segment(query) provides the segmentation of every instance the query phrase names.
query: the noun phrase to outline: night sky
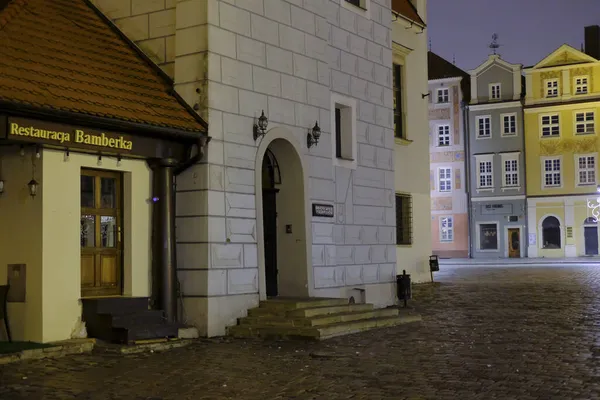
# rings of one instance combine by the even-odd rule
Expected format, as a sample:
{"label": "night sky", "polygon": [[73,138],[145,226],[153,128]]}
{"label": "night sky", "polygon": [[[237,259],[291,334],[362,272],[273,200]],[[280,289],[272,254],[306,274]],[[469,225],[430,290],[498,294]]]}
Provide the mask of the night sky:
{"label": "night sky", "polygon": [[456,65],[465,70],[473,69],[486,60],[490,52],[489,45],[492,40],[492,34],[497,33],[499,37],[498,42],[501,46],[498,52],[504,60],[513,63],[521,63],[525,67],[534,65],[560,46],[565,43],[579,49],[584,41],[584,27],[588,25],[600,25],[600,0],[428,0],[428,30],[433,52],[450,61],[456,58]]}

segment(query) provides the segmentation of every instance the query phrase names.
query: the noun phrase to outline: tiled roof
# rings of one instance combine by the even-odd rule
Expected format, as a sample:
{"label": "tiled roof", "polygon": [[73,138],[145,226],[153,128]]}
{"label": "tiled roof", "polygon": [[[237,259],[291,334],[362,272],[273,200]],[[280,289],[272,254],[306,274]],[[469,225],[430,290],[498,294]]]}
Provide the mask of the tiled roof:
{"label": "tiled roof", "polygon": [[11,0],[4,9],[0,8],[0,101],[27,105],[42,109],[63,111],[136,123],[156,127],[192,132],[206,131],[202,120],[183,105],[179,99],[171,94],[172,83],[157,71],[157,67],[144,58],[83,0]]}
{"label": "tiled roof", "polygon": [[461,86],[463,93],[463,99],[468,102],[470,98],[470,76],[469,74],[443,58],[429,50],[428,52],[428,79],[431,80],[462,77]]}
{"label": "tiled roof", "polygon": [[413,21],[424,26],[426,25],[419,15],[416,9],[410,0],[392,0],[392,10],[397,13],[411,21]]}

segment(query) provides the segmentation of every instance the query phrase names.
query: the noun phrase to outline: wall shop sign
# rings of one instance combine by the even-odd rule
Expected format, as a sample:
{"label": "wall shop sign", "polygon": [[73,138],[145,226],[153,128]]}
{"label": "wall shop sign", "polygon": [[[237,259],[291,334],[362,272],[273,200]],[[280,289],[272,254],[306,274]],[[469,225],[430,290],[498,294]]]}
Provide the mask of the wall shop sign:
{"label": "wall shop sign", "polygon": [[106,132],[102,132],[85,128],[74,127],[58,124],[18,118],[8,118],[7,131],[7,139],[11,139],[44,143],[64,147],[69,147],[71,146],[102,150],[122,152],[128,153],[134,150],[134,142],[130,136]]}
{"label": "wall shop sign", "polygon": [[485,204],[487,205],[482,205],[481,213],[484,214],[512,214],[512,205],[510,204]]}
{"label": "wall shop sign", "polygon": [[329,204],[323,204],[313,203],[312,206],[312,215],[316,217],[322,217],[333,218],[334,216],[334,206]]}

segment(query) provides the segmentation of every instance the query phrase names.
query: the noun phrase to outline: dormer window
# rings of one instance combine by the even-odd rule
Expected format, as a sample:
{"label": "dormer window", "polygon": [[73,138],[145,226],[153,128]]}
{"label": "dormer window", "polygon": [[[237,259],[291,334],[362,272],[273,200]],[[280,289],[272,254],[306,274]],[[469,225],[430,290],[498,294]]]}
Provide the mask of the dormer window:
{"label": "dormer window", "polygon": [[500,100],[501,98],[501,87],[500,83],[492,83],[494,84],[490,84],[489,93],[490,100]]}
{"label": "dormer window", "polygon": [[545,93],[546,97],[550,98],[551,97],[557,97],[559,92],[559,84],[558,79],[551,79],[545,81],[546,92]]}
{"label": "dormer window", "polygon": [[576,95],[581,94],[587,94],[588,92],[588,77],[586,76],[580,76],[574,78],[575,93]]}
{"label": "dormer window", "polygon": [[447,88],[439,88],[441,89],[437,89],[437,103],[448,103],[449,101],[449,89]]}

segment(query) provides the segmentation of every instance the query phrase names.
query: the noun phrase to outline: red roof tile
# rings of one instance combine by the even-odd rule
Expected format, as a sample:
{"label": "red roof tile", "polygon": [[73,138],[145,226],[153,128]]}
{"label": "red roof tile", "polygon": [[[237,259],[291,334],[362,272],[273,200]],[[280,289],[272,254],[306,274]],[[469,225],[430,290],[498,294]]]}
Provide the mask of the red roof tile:
{"label": "red roof tile", "polygon": [[132,45],[122,38],[83,0],[12,0],[4,9],[0,9],[0,101],[22,103],[42,108],[73,112],[192,132],[205,131],[202,121],[170,94],[172,83],[157,72],[156,67],[139,55]]}
{"label": "red roof tile", "polygon": [[418,14],[416,9],[410,0],[392,0],[392,10],[397,13],[411,21],[419,24],[425,26],[424,22]]}

